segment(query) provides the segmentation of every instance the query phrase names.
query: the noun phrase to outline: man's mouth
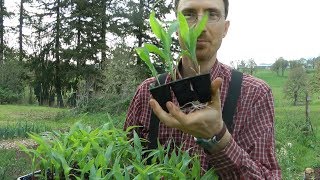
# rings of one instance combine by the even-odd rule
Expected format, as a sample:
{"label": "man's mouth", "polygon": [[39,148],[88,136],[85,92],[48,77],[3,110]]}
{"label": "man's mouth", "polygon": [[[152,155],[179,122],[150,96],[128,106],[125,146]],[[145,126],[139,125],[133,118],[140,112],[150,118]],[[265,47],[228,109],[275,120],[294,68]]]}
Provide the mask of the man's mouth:
{"label": "man's mouth", "polygon": [[197,49],[201,49],[207,46],[205,45],[209,42],[207,40],[203,39],[198,39],[197,42]]}

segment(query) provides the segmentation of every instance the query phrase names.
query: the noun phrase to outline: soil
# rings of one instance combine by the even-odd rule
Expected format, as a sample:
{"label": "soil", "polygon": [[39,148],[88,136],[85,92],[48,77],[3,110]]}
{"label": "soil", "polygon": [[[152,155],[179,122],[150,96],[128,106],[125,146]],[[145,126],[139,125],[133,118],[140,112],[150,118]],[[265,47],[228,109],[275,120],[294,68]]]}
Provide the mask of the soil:
{"label": "soil", "polygon": [[33,140],[29,139],[13,139],[15,140],[9,139],[11,140],[0,140],[0,149],[13,149],[20,150],[19,144],[22,144],[29,148],[32,147],[38,146],[37,145]]}
{"label": "soil", "polygon": [[315,177],[316,180],[320,180],[320,167],[314,169]]}

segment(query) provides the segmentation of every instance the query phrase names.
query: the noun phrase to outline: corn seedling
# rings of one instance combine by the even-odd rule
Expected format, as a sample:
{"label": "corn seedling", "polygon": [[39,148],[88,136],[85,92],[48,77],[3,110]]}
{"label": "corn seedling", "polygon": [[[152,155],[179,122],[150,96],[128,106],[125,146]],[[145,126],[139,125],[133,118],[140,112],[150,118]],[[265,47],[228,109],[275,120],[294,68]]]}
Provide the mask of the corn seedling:
{"label": "corn seedling", "polygon": [[[106,124],[100,127],[93,129],[84,126],[80,123],[76,123],[69,131],[64,133],[56,132],[50,134],[46,137],[41,136],[34,133],[29,134],[31,138],[37,142],[38,146],[36,149],[29,149],[22,145],[21,148],[31,157],[32,161],[33,170],[42,169],[40,174],[33,173],[36,176],[47,179],[164,179],[201,179],[200,166],[200,162],[198,157],[193,157],[189,156],[188,152],[185,152],[180,149],[174,149],[170,150],[169,146],[165,148],[159,145],[159,149],[150,151],[143,148],[142,144],[146,141],[139,138],[135,131],[132,139],[127,138],[129,132],[132,128],[125,131],[115,128],[110,124]],[[147,165],[145,156],[148,155],[153,155],[153,164]],[[211,169],[203,177],[214,177]]]}

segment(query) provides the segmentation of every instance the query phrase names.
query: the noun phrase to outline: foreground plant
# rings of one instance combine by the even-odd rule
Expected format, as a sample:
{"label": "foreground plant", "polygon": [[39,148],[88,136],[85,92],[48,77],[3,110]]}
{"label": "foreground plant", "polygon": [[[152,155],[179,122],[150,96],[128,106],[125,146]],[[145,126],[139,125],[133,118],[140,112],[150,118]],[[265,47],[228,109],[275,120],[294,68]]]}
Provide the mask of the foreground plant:
{"label": "foreground plant", "polygon": [[[145,150],[142,145],[145,141],[139,138],[135,132],[133,139],[127,139],[128,134],[133,127],[125,131],[116,128],[111,124],[106,124],[96,129],[92,129],[84,126],[80,123],[76,123],[69,131],[64,133],[56,132],[45,137],[35,134],[30,134],[30,137],[37,142],[38,146],[36,149],[29,149],[22,145],[21,148],[31,157],[32,161],[33,172],[40,169],[40,173],[32,173],[36,177],[47,179],[163,179],[201,179],[200,162],[198,156],[192,157],[187,153],[179,149],[170,150],[169,146],[165,148],[161,146],[155,150]],[[214,177],[213,171],[209,170],[202,178]],[[153,164],[147,166],[147,155],[152,156]]]}
{"label": "foreground plant", "polygon": [[[200,22],[190,27],[184,15],[180,11],[178,14],[178,20],[174,21],[164,26],[170,26],[166,32],[165,28],[161,25],[165,23],[160,21],[155,17],[155,13],[153,11],[149,17],[151,29],[154,34],[160,41],[161,47],[158,47],[152,44],[145,43],[143,47],[136,48],[137,53],[141,59],[145,62],[154,77],[157,77],[158,74],[150,57],[150,53],[157,55],[162,61],[165,64],[166,70],[170,75],[173,81],[177,80],[176,74],[180,72],[175,73],[176,65],[175,67],[175,62],[180,60],[181,56],[188,56],[192,61],[195,67],[191,67],[196,73],[198,76],[200,73],[200,68],[197,61],[196,52],[196,45],[198,37],[200,36],[206,25],[208,20],[208,14],[206,13],[200,21]],[[173,58],[174,54],[175,53],[171,52],[172,36],[178,29],[184,45],[184,48],[176,60]]]}
{"label": "foreground plant", "polygon": [[157,77],[157,72],[150,58],[150,53],[152,53],[158,56],[162,61],[165,64],[166,70],[169,73],[173,80],[176,80],[176,74],[174,71],[175,66],[174,63],[173,53],[171,52],[172,36],[177,30],[178,28],[178,22],[175,21],[170,24],[168,30],[167,30],[163,27],[162,26],[163,22],[159,21],[155,16],[155,12],[152,12],[149,19],[151,28],[154,34],[160,41],[161,47],[158,47],[152,44],[144,43],[144,47],[136,48],[136,50],[141,59],[146,63],[149,69],[154,77]]}

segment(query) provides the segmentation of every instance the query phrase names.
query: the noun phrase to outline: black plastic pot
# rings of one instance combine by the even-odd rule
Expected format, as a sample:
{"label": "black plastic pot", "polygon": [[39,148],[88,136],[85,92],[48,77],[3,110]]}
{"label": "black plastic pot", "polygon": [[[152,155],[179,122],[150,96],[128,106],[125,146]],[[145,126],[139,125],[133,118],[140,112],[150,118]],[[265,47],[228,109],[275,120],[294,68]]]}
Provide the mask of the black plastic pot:
{"label": "black plastic pot", "polygon": [[171,101],[172,99],[170,88],[170,85],[168,84],[167,84],[159,86],[150,88],[150,92],[155,100],[157,100],[157,101],[164,111],[168,112],[168,109],[166,107],[166,102]]}
{"label": "black plastic pot", "polygon": [[166,105],[165,105],[167,101],[171,101],[172,99],[170,90],[170,86],[175,95],[179,103],[180,107],[181,107],[192,101],[198,101],[202,103],[203,103],[207,102],[211,100],[211,83],[210,74],[208,73],[209,74],[204,74],[179,80],[171,82],[167,84],[153,88],[150,88],[150,91],[154,99],[156,99],[160,105],[164,110],[168,112]]}
{"label": "black plastic pot", "polygon": [[205,74],[197,76],[190,78],[191,84],[193,85],[196,98],[198,100],[202,103],[209,102],[211,99],[211,83],[210,74],[208,73],[209,74]]}
{"label": "black plastic pot", "polygon": [[39,178],[32,176],[35,175],[40,174],[41,173],[40,169],[39,171],[36,171],[33,173],[28,174],[17,178],[17,180],[30,180],[39,179]]}
{"label": "black plastic pot", "polygon": [[195,93],[190,81],[190,78],[185,78],[187,79],[182,79],[177,81],[171,82],[170,85],[178,101],[180,106],[184,106],[186,104],[195,100],[196,100],[196,98]]}
{"label": "black plastic pot", "polygon": [[178,101],[180,106],[183,106],[188,103],[194,101],[198,101],[202,103],[203,103],[207,102],[211,100],[211,83],[210,74],[208,73],[209,74],[204,74],[195,76],[172,82],[170,84]]}

